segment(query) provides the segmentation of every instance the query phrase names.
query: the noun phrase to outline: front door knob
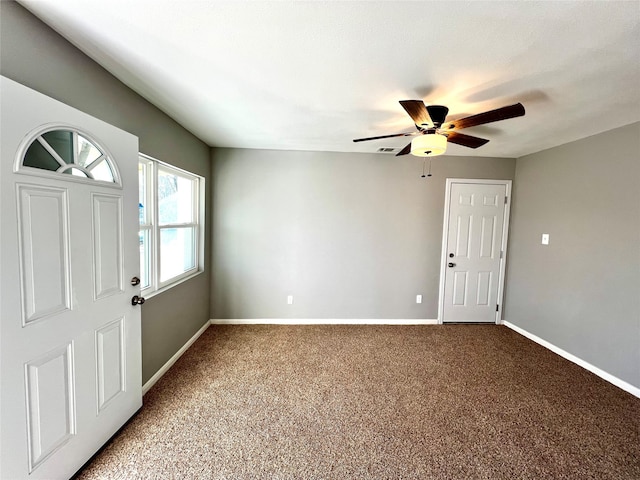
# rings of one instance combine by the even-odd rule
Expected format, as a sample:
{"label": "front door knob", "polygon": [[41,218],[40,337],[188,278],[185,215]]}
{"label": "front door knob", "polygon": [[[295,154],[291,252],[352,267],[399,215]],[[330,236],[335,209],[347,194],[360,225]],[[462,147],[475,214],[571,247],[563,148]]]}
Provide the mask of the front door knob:
{"label": "front door knob", "polygon": [[140,284],[140,279],[138,277],[134,276],[131,280],[131,284],[132,286],[136,286]]}
{"label": "front door knob", "polygon": [[138,305],[145,303],[145,299],[136,295],[132,297],[131,302],[131,303],[133,306]]}
{"label": "front door knob", "polygon": [[454,263],[450,263],[452,262],[448,263],[448,267],[449,267],[451,268],[456,266],[456,264]]}

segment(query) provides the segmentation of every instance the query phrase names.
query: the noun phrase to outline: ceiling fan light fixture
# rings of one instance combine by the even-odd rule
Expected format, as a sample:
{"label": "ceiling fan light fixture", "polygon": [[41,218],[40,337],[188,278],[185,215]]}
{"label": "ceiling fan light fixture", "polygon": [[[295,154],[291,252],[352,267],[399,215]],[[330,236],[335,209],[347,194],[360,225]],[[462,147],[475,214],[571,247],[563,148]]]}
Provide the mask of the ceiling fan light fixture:
{"label": "ceiling fan light fixture", "polygon": [[440,155],[445,153],[447,145],[447,137],[441,134],[432,133],[418,136],[413,139],[411,143],[411,149],[410,153],[415,156],[424,157],[430,157]]}

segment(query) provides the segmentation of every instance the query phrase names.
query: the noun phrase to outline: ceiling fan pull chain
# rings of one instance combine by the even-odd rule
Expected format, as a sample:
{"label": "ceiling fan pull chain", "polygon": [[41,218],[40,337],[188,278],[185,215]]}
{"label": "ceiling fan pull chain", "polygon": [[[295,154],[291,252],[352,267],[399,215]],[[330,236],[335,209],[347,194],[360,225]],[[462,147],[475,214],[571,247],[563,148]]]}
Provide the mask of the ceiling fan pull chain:
{"label": "ceiling fan pull chain", "polygon": [[432,176],[431,170],[431,166],[432,160],[430,157],[429,167],[429,171],[427,176],[430,177]]}
{"label": "ceiling fan pull chain", "polygon": [[425,168],[426,160],[427,159],[423,160],[423,171],[421,177],[421,178],[425,178]]}

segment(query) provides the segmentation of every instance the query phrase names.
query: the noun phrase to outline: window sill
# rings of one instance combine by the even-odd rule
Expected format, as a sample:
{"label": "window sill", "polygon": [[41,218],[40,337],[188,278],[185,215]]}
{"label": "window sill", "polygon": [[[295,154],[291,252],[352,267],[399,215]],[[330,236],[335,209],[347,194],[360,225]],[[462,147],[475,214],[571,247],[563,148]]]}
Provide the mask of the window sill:
{"label": "window sill", "polygon": [[196,277],[205,272],[202,270],[198,270],[192,274],[182,278],[168,285],[163,286],[163,287],[153,291],[142,291],[142,295],[146,300],[160,294],[164,293],[174,287],[183,283]]}

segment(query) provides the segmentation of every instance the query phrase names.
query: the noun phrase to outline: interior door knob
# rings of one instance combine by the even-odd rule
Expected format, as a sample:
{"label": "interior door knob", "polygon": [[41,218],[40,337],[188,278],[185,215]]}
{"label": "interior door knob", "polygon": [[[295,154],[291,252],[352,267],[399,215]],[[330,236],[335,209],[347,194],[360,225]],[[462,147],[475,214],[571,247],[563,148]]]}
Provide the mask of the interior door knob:
{"label": "interior door knob", "polygon": [[140,284],[140,279],[138,277],[134,276],[131,280],[131,284],[132,286],[136,286]]}
{"label": "interior door knob", "polygon": [[456,264],[451,262],[449,264],[448,262],[448,267],[449,267],[451,268],[456,266]]}
{"label": "interior door knob", "polygon": [[136,305],[140,305],[144,303],[145,303],[145,299],[136,295],[134,296],[133,296],[131,300],[131,304],[135,306]]}

